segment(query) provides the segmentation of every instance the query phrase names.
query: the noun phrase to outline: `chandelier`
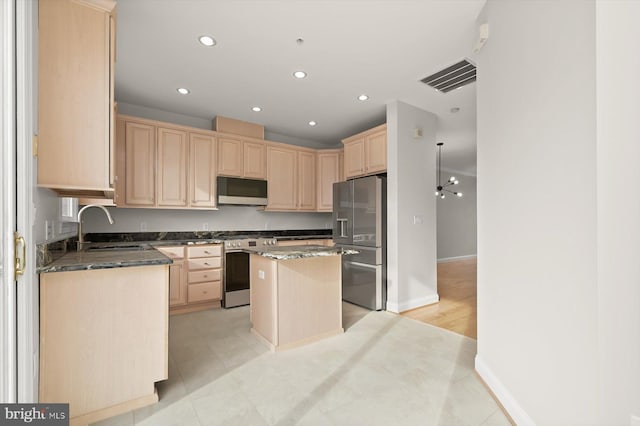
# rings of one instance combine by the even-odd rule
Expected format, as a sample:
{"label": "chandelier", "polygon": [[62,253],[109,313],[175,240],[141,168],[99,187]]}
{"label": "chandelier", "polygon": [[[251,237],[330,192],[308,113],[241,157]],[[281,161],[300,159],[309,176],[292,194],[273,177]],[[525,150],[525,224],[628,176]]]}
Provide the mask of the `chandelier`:
{"label": "chandelier", "polygon": [[458,197],[462,197],[463,193],[459,192],[452,191],[447,188],[453,185],[458,185],[459,181],[454,177],[456,176],[451,176],[448,181],[447,180],[443,186],[441,176],[442,172],[441,169],[441,152],[443,144],[442,142],[437,143],[438,149],[438,159],[437,163],[438,173],[438,181],[435,193],[435,195],[440,197],[442,199],[446,198],[445,191]]}

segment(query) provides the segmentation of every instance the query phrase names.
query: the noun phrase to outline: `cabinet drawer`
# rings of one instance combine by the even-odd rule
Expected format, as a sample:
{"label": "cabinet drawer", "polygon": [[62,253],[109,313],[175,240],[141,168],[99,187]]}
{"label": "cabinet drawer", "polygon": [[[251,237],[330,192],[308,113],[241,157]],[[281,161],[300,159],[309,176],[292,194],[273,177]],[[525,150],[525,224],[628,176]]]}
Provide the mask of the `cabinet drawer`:
{"label": "cabinet drawer", "polygon": [[208,257],[221,256],[222,252],[222,245],[214,245],[210,246],[188,247],[187,249],[189,258],[195,258]]}
{"label": "cabinet drawer", "polygon": [[195,302],[221,299],[221,281],[214,281],[188,285],[188,302]]}
{"label": "cabinet drawer", "polygon": [[188,275],[188,283],[195,283],[209,281],[221,281],[221,269],[215,269],[213,270],[205,270],[189,272]]}
{"label": "cabinet drawer", "polygon": [[158,251],[159,251],[172,259],[180,259],[184,258],[184,248],[183,246],[179,246],[177,247],[156,247]]}
{"label": "cabinet drawer", "polygon": [[209,258],[189,259],[188,263],[190,271],[195,270],[204,269],[221,268],[221,257],[211,257]]}

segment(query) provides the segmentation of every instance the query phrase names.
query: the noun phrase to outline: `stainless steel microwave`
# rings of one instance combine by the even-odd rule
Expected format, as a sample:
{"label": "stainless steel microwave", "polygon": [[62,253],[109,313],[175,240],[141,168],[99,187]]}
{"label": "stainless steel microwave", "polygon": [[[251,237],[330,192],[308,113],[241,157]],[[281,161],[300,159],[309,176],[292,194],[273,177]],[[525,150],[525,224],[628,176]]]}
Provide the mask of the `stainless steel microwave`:
{"label": "stainless steel microwave", "polygon": [[218,205],[239,205],[262,206],[267,205],[267,181],[263,180],[238,178],[231,177],[217,176]]}

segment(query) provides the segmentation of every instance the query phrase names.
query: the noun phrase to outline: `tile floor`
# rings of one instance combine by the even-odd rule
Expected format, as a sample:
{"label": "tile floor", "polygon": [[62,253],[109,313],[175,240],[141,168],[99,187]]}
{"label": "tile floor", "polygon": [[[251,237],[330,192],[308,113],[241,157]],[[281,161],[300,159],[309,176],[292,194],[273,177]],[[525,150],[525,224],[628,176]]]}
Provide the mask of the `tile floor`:
{"label": "tile floor", "polygon": [[477,343],[472,339],[387,312],[371,312],[344,302],[343,313],[345,333],[307,346],[273,354],[250,333],[248,307],[212,310],[170,317],[169,379],[158,384],[159,403],[97,423],[102,426],[139,425],[159,426],[166,425],[257,425],[350,425],[457,425],[508,426],[509,422],[472,369]]}

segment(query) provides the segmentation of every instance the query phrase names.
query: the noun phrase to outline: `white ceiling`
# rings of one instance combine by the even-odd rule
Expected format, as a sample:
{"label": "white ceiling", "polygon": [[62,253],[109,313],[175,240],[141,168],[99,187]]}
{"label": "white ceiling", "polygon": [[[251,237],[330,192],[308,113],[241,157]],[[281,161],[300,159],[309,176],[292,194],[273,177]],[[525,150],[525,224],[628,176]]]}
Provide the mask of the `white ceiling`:
{"label": "white ceiling", "polygon": [[[443,95],[419,80],[464,58],[473,59],[472,47],[476,36],[476,19],[484,0],[190,0],[118,0],[117,29],[116,101],[207,119],[220,115],[263,124],[268,132],[314,141],[318,147],[337,146],[342,138],[384,122],[387,101],[399,100],[436,114],[439,120],[438,139],[444,142],[443,167],[475,175],[476,126],[475,83]],[[207,48],[198,43],[198,36],[207,34],[216,38],[217,46]],[[306,79],[294,79],[292,72],[302,69],[309,74]],[[192,92],[185,96],[177,93],[177,87],[186,87]],[[355,99],[363,92],[371,98],[363,103]],[[250,111],[255,104],[263,107],[262,113]],[[306,124],[311,120],[319,122],[314,128]],[[449,112],[452,107],[460,107],[458,114]],[[304,44],[295,43],[298,38],[304,39]]]}

